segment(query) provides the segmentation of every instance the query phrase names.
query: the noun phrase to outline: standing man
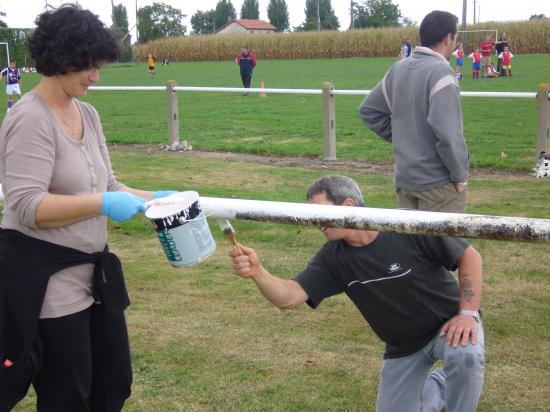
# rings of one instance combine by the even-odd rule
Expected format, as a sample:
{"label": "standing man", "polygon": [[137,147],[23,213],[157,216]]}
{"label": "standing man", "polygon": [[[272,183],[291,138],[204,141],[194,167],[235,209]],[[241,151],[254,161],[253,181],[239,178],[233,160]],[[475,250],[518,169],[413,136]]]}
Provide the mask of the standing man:
{"label": "standing man", "polygon": [[492,49],[496,42],[492,40],[491,36],[487,36],[484,40],[480,42],[481,60],[481,77],[486,79],[488,72],[488,68],[491,63]]}
{"label": "standing man", "polygon": [[408,36],[403,36],[402,41],[401,53],[400,54],[402,59],[410,56],[412,52],[412,46],[409,40]]}
{"label": "standing man", "polygon": [[455,48],[458,18],[452,14],[442,11],[433,11],[424,18],[420,27],[421,46],[417,46],[411,57],[396,62],[360,106],[360,116],[364,123],[380,137],[392,143],[395,160],[395,181],[398,207],[424,210],[461,213],[466,207],[469,156],[464,137],[458,80],[449,62]]}
{"label": "standing man", "polygon": [[[236,275],[253,280],[265,298],[280,309],[292,309],[304,303],[315,309],[326,298],[343,293],[349,297],[376,334],[386,344],[377,398],[377,412],[438,411],[445,407],[447,412],[475,412],[481,393],[484,375],[484,338],[483,325],[478,314],[481,295],[482,275],[482,258],[476,250],[462,239],[436,236],[414,235],[319,226],[327,241],[303,270],[291,280],[275,277],[264,268],[254,250],[243,246],[230,252]],[[313,183],[307,193],[308,202],[323,205],[339,205],[343,207],[360,207],[364,205],[361,192],[356,182],[347,176],[326,176]],[[443,366],[429,373],[436,360],[443,360]],[[458,282],[449,271],[458,268]]]}
{"label": "standing man", "polygon": [[[245,88],[250,88],[252,78],[253,70],[256,65],[256,58],[254,54],[250,52],[247,46],[243,46],[241,49],[241,53],[237,56],[236,61],[240,68],[240,73],[244,89]],[[243,93],[244,97],[248,95],[247,91],[246,93]]]}
{"label": "standing man", "polygon": [[12,97],[14,94],[18,96],[18,101],[21,97],[21,78],[19,69],[16,66],[16,60],[10,60],[8,67],[1,70],[0,75],[0,81],[5,75],[6,79],[7,108],[7,111],[9,111],[15,102],[12,101]]}

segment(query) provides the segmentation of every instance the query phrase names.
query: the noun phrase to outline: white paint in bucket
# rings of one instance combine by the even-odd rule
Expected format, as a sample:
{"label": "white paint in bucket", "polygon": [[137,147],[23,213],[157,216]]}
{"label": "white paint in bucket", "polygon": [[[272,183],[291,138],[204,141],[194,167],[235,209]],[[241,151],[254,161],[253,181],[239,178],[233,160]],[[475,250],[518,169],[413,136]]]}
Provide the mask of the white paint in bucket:
{"label": "white paint in bucket", "polygon": [[146,210],[145,215],[151,220],[164,251],[171,265],[175,267],[189,266],[204,260],[215,251],[216,246],[203,211],[200,205],[198,192],[193,191],[184,191],[159,199],[159,204],[154,204]]}

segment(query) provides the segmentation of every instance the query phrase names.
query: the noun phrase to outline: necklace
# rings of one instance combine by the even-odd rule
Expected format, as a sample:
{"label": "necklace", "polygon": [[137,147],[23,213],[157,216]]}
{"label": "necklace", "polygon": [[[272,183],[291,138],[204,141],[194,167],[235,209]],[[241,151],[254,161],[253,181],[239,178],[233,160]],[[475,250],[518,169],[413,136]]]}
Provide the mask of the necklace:
{"label": "necklace", "polygon": [[[75,127],[73,123],[69,122],[68,119],[71,116],[67,116],[65,109],[62,109],[62,118],[63,122],[71,131],[71,137],[75,139],[78,138],[78,126]],[[74,99],[73,98],[71,101],[71,107],[74,103]]]}

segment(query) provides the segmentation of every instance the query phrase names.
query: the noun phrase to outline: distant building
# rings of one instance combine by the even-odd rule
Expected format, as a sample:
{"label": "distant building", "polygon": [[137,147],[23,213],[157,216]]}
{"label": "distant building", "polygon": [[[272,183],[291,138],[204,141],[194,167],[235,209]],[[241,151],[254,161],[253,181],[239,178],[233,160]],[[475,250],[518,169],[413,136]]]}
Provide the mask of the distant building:
{"label": "distant building", "polygon": [[248,33],[252,34],[259,33],[272,33],[276,31],[276,27],[262,20],[248,19],[234,19],[216,31],[215,34],[241,34]]}

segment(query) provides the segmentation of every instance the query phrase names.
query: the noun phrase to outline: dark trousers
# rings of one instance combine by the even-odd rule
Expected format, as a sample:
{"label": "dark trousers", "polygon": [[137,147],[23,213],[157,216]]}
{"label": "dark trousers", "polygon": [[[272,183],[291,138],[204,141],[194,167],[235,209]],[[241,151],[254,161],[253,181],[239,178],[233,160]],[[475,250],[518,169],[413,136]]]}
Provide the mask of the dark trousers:
{"label": "dark trousers", "polygon": [[241,75],[242,81],[244,88],[250,88],[251,84],[252,75],[250,74],[248,75]]}
{"label": "dark trousers", "polygon": [[60,318],[40,319],[38,327],[38,332],[43,344],[43,366],[33,383],[37,396],[37,410],[41,412],[104,412],[117,412],[121,410],[131,391],[132,375],[129,344],[126,323],[123,313],[112,314],[107,311],[104,306],[95,304],[86,310]]}

